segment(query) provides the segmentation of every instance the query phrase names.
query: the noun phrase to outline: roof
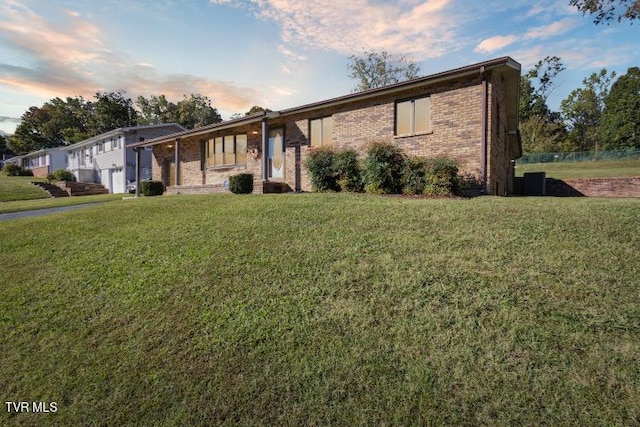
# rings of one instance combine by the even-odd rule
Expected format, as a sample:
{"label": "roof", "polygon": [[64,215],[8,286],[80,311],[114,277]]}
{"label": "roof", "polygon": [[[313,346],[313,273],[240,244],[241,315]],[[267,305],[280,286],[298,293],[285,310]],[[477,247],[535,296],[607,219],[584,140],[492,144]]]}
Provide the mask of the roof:
{"label": "roof", "polygon": [[56,151],[60,151],[65,148],[67,147],[64,146],[59,146],[57,147],[53,147],[45,148],[35,151],[27,153],[22,155],[16,156],[6,160],[4,161],[6,162],[9,160],[18,160],[31,157]]}
{"label": "roof", "polygon": [[160,124],[139,126],[135,126],[119,128],[100,134],[76,143],[63,147],[67,151],[89,145],[100,140],[129,133],[134,133],[142,130],[151,129],[174,127],[176,131],[181,132],[186,129],[177,123],[162,123]]}
{"label": "roof", "polygon": [[[168,142],[184,137],[198,136],[216,130],[222,130],[238,126],[262,121],[265,118],[279,117],[317,110],[324,108],[341,105],[402,91],[426,85],[448,81],[462,77],[476,75],[496,69],[500,69],[505,71],[507,83],[519,85],[521,65],[510,57],[506,56],[438,73],[382,87],[354,93],[279,111],[264,112],[176,133],[129,145],[133,147],[151,146]],[[507,118],[509,129],[517,129],[518,119],[517,115],[519,99],[519,90],[514,93],[510,93],[507,102],[509,107],[508,111],[516,111]]]}

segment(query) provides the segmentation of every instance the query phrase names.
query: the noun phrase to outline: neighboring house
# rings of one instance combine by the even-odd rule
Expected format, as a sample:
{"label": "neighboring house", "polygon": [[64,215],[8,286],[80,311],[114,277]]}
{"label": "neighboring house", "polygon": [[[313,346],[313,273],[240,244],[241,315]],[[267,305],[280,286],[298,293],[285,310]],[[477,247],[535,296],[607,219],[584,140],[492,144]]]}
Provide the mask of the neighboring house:
{"label": "neighboring house", "polygon": [[276,184],[296,191],[313,189],[304,163],[311,148],[330,145],[336,149],[355,149],[363,156],[369,143],[381,141],[392,143],[408,154],[431,157],[448,156],[458,160],[461,172],[474,175],[487,194],[505,195],[512,190],[514,169],[512,162],[522,154],[518,130],[518,103],[521,65],[509,57],[504,57],[388,86],[275,112],[260,113],[134,144],[135,149],[153,147],[153,179],[162,181],[168,186],[167,193],[212,192],[226,191],[229,176],[242,172],[254,173],[254,192],[260,192]]}
{"label": "neighboring house", "polygon": [[32,171],[35,177],[46,177],[48,174],[60,169],[66,169],[67,165],[67,157],[63,147],[56,147],[43,149],[23,155],[13,157],[4,161],[4,164],[14,164],[30,170]]}
{"label": "neighboring house", "polygon": [[[112,193],[125,193],[128,182],[136,181],[136,156],[130,146],[135,143],[186,130],[182,126],[175,124],[159,124],[155,125],[119,128],[65,147],[69,160],[67,169],[73,173],[77,181],[92,183],[100,183]],[[147,179],[151,177],[151,151],[142,151],[139,163],[141,179]]]}

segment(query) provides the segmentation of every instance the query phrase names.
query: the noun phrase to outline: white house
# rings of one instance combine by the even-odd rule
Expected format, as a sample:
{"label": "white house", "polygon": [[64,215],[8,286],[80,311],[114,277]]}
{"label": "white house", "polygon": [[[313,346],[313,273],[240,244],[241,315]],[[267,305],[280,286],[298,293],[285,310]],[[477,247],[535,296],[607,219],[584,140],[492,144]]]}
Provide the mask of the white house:
{"label": "white house", "polygon": [[14,164],[30,170],[32,171],[35,177],[46,177],[48,174],[60,169],[67,169],[67,156],[64,150],[65,147],[56,147],[43,149],[23,155],[11,158],[4,161],[4,164]]}
{"label": "white house", "polygon": [[[136,156],[130,145],[185,130],[182,126],[172,123],[154,125],[119,128],[76,143],[63,148],[68,156],[68,164],[67,169],[73,173],[77,181],[84,182],[100,183],[112,193],[126,193],[126,183],[136,181]],[[140,169],[141,179],[151,179],[151,173],[152,155],[151,151],[142,151],[140,158]]]}

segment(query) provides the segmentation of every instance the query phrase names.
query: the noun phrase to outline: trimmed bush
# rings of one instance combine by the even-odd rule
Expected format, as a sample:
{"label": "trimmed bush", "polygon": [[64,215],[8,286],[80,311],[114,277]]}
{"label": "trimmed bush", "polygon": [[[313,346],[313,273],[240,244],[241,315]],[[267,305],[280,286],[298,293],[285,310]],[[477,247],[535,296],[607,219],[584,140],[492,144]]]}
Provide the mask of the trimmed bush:
{"label": "trimmed bush", "polygon": [[391,144],[378,142],[370,145],[367,151],[367,157],[365,161],[364,172],[365,191],[376,194],[397,194],[401,192],[403,187],[402,180],[406,162],[406,157],[399,148]]}
{"label": "trimmed bush", "polygon": [[356,151],[352,150],[346,150],[335,153],[334,160],[334,170],[337,176],[337,183],[341,191],[357,192],[361,192],[363,188],[361,171]]}
{"label": "trimmed bush", "polygon": [[423,194],[426,186],[426,177],[428,160],[421,157],[412,157],[407,160],[403,178],[403,194],[414,195]]}
{"label": "trimmed bush", "polygon": [[51,182],[54,181],[75,181],[76,179],[72,172],[63,169],[59,169],[51,173],[47,176],[47,181]]}
{"label": "trimmed bush", "polygon": [[312,184],[314,190],[319,192],[332,191],[339,191],[338,178],[335,167],[335,157],[336,155],[333,150],[329,148],[321,147],[311,151],[305,162],[305,165],[309,172]]}
{"label": "trimmed bush", "polygon": [[162,195],[165,190],[164,184],[160,181],[141,181],[141,191],[144,196],[151,196]]}
{"label": "trimmed bush", "polygon": [[22,168],[21,166],[12,164],[8,164],[6,165],[5,165],[3,170],[6,175],[9,176],[33,176],[33,172],[31,170]]}
{"label": "trimmed bush", "polygon": [[457,162],[453,159],[446,157],[436,157],[438,158],[428,159],[426,167],[426,184],[423,193],[427,195],[449,195],[458,194],[459,190],[458,169]]}
{"label": "trimmed bush", "polygon": [[229,188],[232,193],[237,194],[249,194],[253,192],[253,174],[249,173],[243,173],[235,175],[229,177]]}

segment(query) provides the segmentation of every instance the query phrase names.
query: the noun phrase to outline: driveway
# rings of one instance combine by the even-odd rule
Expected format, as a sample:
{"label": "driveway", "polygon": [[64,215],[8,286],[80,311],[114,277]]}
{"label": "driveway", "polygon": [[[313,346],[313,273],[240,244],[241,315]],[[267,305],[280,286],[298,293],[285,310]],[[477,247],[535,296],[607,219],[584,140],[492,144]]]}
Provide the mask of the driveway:
{"label": "driveway", "polygon": [[58,207],[42,209],[17,212],[7,213],[0,214],[0,222],[15,219],[25,218],[44,215],[61,212],[65,212],[97,205],[101,204],[103,203],[86,203],[86,204]]}

